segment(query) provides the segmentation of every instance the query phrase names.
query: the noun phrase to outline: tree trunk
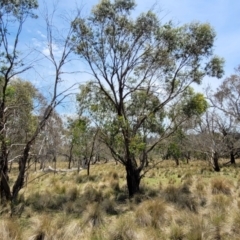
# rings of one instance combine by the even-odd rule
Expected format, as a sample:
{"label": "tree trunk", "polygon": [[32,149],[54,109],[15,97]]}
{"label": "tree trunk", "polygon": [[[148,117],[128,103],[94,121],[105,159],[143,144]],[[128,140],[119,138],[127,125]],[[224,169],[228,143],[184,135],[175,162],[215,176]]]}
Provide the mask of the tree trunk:
{"label": "tree trunk", "polygon": [[0,165],[0,192],[1,200],[3,201],[4,197],[6,200],[10,200],[11,196],[10,190],[8,182],[9,182],[8,171],[8,157],[6,145],[4,140],[2,140],[1,144],[2,144],[1,148]]}
{"label": "tree trunk", "polygon": [[179,158],[175,158],[176,166],[179,166]]}
{"label": "tree trunk", "polygon": [[16,200],[19,192],[22,188],[24,184],[24,179],[26,170],[26,166],[29,155],[29,153],[31,146],[32,142],[30,140],[26,146],[24,150],[23,155],[20,159],[19,162],[19,173],[16,181],[13,187],[12,194],[12,200]]}
{"label": "tree trunk", "polygon": [[68,165],[68,169],[71,169],[72,156],[73,144],[71,144],[70,151],[69,160]]}
{"label": "tree trunk", "polygon": [[89,160],[87,162],[87,176],[90,176],[90,168],[91,158],[89,158]]}
{"label": "tree trunk", "polygon": [[218,153],[216,152],[214,152],[213,157],[212,161],[213,159],[213,165],[214,171],[219,172],[220,172],[220,169],[218,161],[219,157],[218,158]]}
{"label": "tree trunk", "polygon": [[139,187],[141,178],[139,169],[138,169],[131,164],[127,164],[125,168],[126,168],[127,176],[127,183],[129,194],[129,198],[132,198],[135,194],[139,193],[140,189]]}
{"label": "tree trunk", "polygon": [[230,163],[232,164],[236,164],[235,159],[235,157],[233,151],[231,151],[230,154]]}
{"label": "tree trunk", "polygon": [[2,172],[0,181],[1,185],[1,203],[5,202],[4,201],[5,198],[7,201],[11,201],[12,200],[12,196],[9,185],[8,181],[5,175]]}

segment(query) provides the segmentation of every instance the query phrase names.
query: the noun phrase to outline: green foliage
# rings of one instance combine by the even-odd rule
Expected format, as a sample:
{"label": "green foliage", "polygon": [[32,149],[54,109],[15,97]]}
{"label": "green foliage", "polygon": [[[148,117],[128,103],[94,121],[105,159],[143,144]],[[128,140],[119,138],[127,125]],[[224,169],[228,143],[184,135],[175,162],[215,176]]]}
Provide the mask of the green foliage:
{"label": "green foliage", "polygon": [[0,10],[4,11],[9,14],[10,13],[15,17],[18,19],[22,19],[24,15],[30,15],[30,17],[34,18],[38,17],[31,11],[38,8],[38,1],[36,0],[20,0],[22,1],[16,0],[4,0],[0,2]]}
{"label": "green foliage", "polygon": [[205,96],[201,93],[197,93],[191,92],[187,97],[187,98],[184,103],[183,107],[183,111],[186,116],[190,117],[195,116],[199,116],[203,114],[207,110],[208,106],[207,100],[206,100]]}
{"label": "green foliage", "polygon": [[206,70],[208,75],[216,77],[221,78],[224,74],[223,66],[225,61],[224,60],[223,58],[220,58],[216,56],[212,58],[210,62],[206,65],[205,70]]}
{"label": "green foliage", "polygon": [[68,128],[69,132],[68,132],[70,140],[73,145],[73,151],[75,155],[79,157],[82,156],[86,157],[89,156],[89,152],[91,151],[91,144],[93,129],[91,129],[89,120],[86,118],[81,118],[73,119],[69,118],[68,121]]}
{"label": "green foliage", "polygon": [[[181,26],[174,26],[171,22],[163,24],[153,11],[148,11],[133,18],[132,13],[136,4],[131,0],[126,1],[120,0],[104,0],[94,7],[88,18],[78,18],[72,23],[74,31],[73,43],[75,47],[75,51],[89,66],[92,72],[93,80],[81,88],[78,96],[79,108],[79,114],[90,117],[96,125],[101,128],[101,138],[108,146],[114,158],[126,166],[130,166],[135,170],[141,171],[147,165],[146,160],[148,155],[166,135],[170,136],[177,128],[191,117],[203,114],[206,110],[207,104],[203,94],[187,92],[192,83],[200,84],[205,75],[210,74],[221,78],[222,73],[223,61],[217,57],[212,58],[214,42],[216,35],[212,27],[207,23],[192,23]],[[180,154],[180,148],[175,141],[169,146],[169,150],[176,159]],[[153,135],[158,142],[150,143],[147,138]],[[166,126],[169,121],[171,126]],[[128,181],[128,186],[132,185]]]}

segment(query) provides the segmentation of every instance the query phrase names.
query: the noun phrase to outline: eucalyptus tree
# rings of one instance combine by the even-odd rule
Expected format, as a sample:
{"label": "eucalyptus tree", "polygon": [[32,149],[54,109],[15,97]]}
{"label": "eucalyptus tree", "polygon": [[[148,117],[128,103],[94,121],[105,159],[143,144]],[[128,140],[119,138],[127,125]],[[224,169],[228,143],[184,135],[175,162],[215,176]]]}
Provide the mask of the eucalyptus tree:
{"label": "eucalyptus tree", "polygon": [[235,74],[233,74],[229,77],[226,78],[216,90],[214,93],[209,94],[209,98],[213,106],[217,108],[227,115],[231,115],[232,116],[238,121],[240,120],[240,107],[239,109],[240,101],[240,64],[235,70]]}
{"label": "eucalyptus tree", "polygon": [[21,155],[22,148],[30,138],[37,124],[37,118],[34,114],[34,106],[42,104],[42,96],[33,85],[32,83],[18,79],[13,79],[9,84],[7,88],[6,95],[6,105],[5,111],[6,115],[5,132],[5,140],[7,144],[8,150],[8,163],[18,159]]}
{"label": "eucalyptus tree", "polygon": [[178,167],[180,158],[185,158],[188,162],[190,158],[190,153],[194,151],[191,146],[191,132],[197,125],[202,115],[206,112],[208,107],[208,103],[206,97],[201,93],[196,93],[193,88],[189,87],[184,93],[178,103],[174,105],[171,109],[169,114],[173,121],[173,125],[177,130],[170,137],[167,141],[167,145],[166,149],[165,158],[173,158],[176,162]]}
{"label": "eucalyptus tree", "polygon": [[95,154],[96,156],[98,150],[96,146],[97,145],[97,141],[98,129],[91,126],[91,122],[88,118],[79,116],[81,117],[74,119],[68,119],[69,138],[70,146],[69,168],[70,168],[71,162],[73,157],[78,158],[78,170],[80,167],[80,165],[86,167],[87,169],[87,174],[90,175],[90,164],[92,161]]}
{"label": "eucalyptus tree", "polygon": [[235,159],[239,156],[240,151],[239,153],[240,147],[239,149],[240,140],[240,136],[238,122],[232,115],[227,115],[218,109],[217,120],[216,118],[217,126],[218,128],[224,138],[223,147],[225,149],[225,153],[223,157],[229,157],[229,161],[225,164],[234,164],[236,163]]}
{"label": "eucalyptus tree", "polygon": [[[139,191],[139,186],[142,175],[142,170],[146,167],[145,162],[137,159],[137,155],[145,146],[144,134],[142,134],[142,129],[151,118],[158,118],[164,111],[168,111],[169,105],[177,102],[186,89],[193,83],[199,84],[205,75],[221,77],[223,73],[222,66],[224,61],[213,55],[213,45],[216,34],[209,24],[192,23],[176,27],[171,23],[162,23],[154,12],[148,11],[134,18],[132,14],[135,7],[134,0],[103,0],[94,7],[89,17],[76,19],[73,23],[75,34],[73,39],[76,53],[88,64],[89,70],[92,75],[92,81],[95,89],[104,104],[101,108],[105,108],[103,117],[110,120],[105,132],[105,140],[115,159],[124,165],[126,170],[128,188],[130,198]],[[154,97],[144,103],[141,110],[136,112],[132,115],[129,107],[133,98],[134,93],[140,92],[146,88],[146,96],[150,97],[154,92]],[[158,129],[157,134],[161,137],[162,132]],[[166,127],[163,133],[167,132]]]}
{"label": "eucalyptus tree", "polygon": [[11,194],[8,185],[8,149],[6,141],[6,130],[7,114],[6,104],[8,92],[8,86],[11,80],[18,75],[30,69],[32,67],[29,65],[25,65],[23,59],[25,58],[20,53],[18,48],[19,44],[20,37],[24,23],[27,18],[36,18],[34,11],[38,6],[37,0],[24,0],[20,1],[10,0],[8,1],[1,1],[0,6],[0,83],[1,88],[0,99],[0,132],[1,136],[0,171],[0,180],[1,198],[5,197],[9,198]]}
{"label": "eucalyptus tree", "polygon": [[36,167],[37,162],[40,162],[40,169],[44,169],[46,161],[52,161],[56,167],[57,156],[59,156],[64,144],[64,129],[62,120],[60,115],[54,110],[53,110],[51,115],[42,130],[39,134],[31,151],[32,152],[34,153],[35,163],[35,167]]}
{"label": "eucalyptus tree", "polygon": [[240,65],[235,69],[235,73],[225,79],[215,91],[208,91],[208,97],[212,106],[218,110],[219,117],[218,118],[218,125],[225,137],[229,156],[230,156],[230,163],[235,165],[235,158],[239,153],[239,131],[240,109],[239,107],[240,103]]}
{"label": "eucalyptus tree", "polygon": [[[0,58],[1,62],[0,75],[1,82],[0,107],[0,127],[1,139],[0,172],[1,198],[9,200],[13,203],[16,199],[20,190],[24,187],[25,181],[25,174],[27,170],[27,165],[30,155],[30,151],[40,133],[44,128],[49,118],[56,107],[71,93],[70,90],[72,86],[68,85],[66,87],[61,85],[65,77],[63,69],[67,63],[71,62],[71,54],[73,51],[73,47],[71,43],[72,28],[71,21],[64,22],[64,28],[61,32],[55,23],[57,6],[55,5],[52,12],[45,11],[42,15],[46,24],[46,47],[45,51],[35,49],[40,57],[41,56],[39,60],[48,61],[48,64],[52,66],[51,74],[52,78],[48,82],[48,90],[49,96],[45,96],[46,101],[44,107],[38,110],[37,114],[37,122],[24,146],[22,148],[21,156],[19,160],[19,171],[17,177],[11,182],[9,182],[8,171],[8,147],[6,141],[6,120],[7,122],[6,105],[7,91],[9,83],[13,80],[15,76],[27,71],[32,68],[32,64],[24,62],[25,58],[21,54],[19,46],[20,38],[25,21],[29,17],[35,18],[34,10],[38,7],[37,0],[24,0],[18,1],[10,0],[1,2],[0,7],[0,41],[1,53]],[[75,14],[79,17],[79,11]],[[44,74],[41,71],[39,75]],[[10,185],[13,181],[13,186]],[[56,47],[58,50],[56,53]],[[46,62],[41,63],[46,64]]]}
{"label": "eucalyptus tree", "polygon": [[205,154],[207,157],[215,172],[220,172],[219,158],[225,156],[225,155],[228,151],[228,147],[226,143],[226,135],[222,132],[222,127],[219,123],[219,116],[218,112],[214,109],[209,108],[207,112],[202,116],[201,121],[199,121],[198,126],[194,129],[195,133],[191,135],[191,145],[195,150]]}

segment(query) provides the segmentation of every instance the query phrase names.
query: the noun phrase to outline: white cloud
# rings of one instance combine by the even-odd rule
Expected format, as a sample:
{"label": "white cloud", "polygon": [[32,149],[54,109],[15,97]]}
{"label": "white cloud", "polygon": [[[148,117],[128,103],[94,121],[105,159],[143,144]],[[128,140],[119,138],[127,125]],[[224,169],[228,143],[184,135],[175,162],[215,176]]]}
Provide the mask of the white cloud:
{"label": "white cloud", "polygon": [[42,31],[37,30],[37,34],[43,38],[47,39],[46,38],[46,35],[41,32]]}

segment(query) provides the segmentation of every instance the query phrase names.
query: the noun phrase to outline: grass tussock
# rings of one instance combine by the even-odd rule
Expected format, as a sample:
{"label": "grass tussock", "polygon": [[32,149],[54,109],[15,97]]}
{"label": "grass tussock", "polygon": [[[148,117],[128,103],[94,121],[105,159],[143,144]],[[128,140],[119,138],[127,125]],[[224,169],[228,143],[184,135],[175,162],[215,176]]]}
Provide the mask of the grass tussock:
{"label": "grass tussock", "polygon": [[168,205],[161,199],[157,199],[153,200],[149,200],[142,203],[137,207],[135,214],[136,223],[141,227],[151,227],[161,229],[169,220],[169,216],[167,213]]}
{"label": "grass tussock", "polygon": [[[239,164],[235,167],[224,167],[222,173],[215,173],[202,161],[192,161],[188,164],[181,164],[176,168],[173,161],[164,161],[156,168],[150,170],[142,180],[140,187],[140,193],[129,199],[126,184],[126,176],[123,166],[112,163],[91,165],[91,175],[87,176],[86,171],[52,174],[39,178],[39,173],[29,171],[29,179],[36,179],[21,191],[19,198],[12,206],[13,215],[11,219],[9,213],[11,206],[1,205],[0,212],[0,239],[27,239],[32,240],[39,239],[64,240],[69,239],[74,240],[81,239],[100,240],[104,239],[115,240],[135,239],[143,240],[147,239],[156,240],[174,239],[193,240],[227,239],[240,240],[240,195]],[[15,170],[11,173],[17,173],[17,164]],[[63,164],[62,168],[66,168]]]}
{"label": "grass tussock", "polygon": [[5,239],[20,240],[22,239],[22,235],[21,228],[17,220],[15,219],[2,219],[4,220],[0,220],[0,239]]}
{"label": "grass tussock", "polygon": [[180,226],[175,223],[173,223],[170,227],[169,239],[174,240],[183,240],[185,236],[185,234],[183,229],[184,228]]}
{"label": "grass tussock", "polygon": [[138,233],[137,228],[131,216],[126,216],[119,218],[114,225],[113,224],[109,230],[108,237],[109,240],[120,240],[118,239],[125,240],[129,240],[138,239]]}
{"label": "grass tussock", "polygon": [[90,203],[90,204],[86,206],[86,210],[84,212],[82,220],[85,226],[87,224],[91,226],[92,227],[98,227],[104,224],[104,212],[100,203],[94,202],[95,203]]}
{"label": "grass tussock", "polygon": [[211,183],[212,191],[213,194],[217,194],[222,193],[226,195],[230,195],[231,193],[231,186],[230,182],[226,179],[218,177],[219,178],[216,178],[212,179]]}
{"label": "grass tussock", "polygon": [[188,185],[185,185],[185,184],[180,187],[179,187],[172,185],[167,186],[164,192],[164,196],[166,200],[167,201],[173,203],[177,206],[181,208],[191,210],[189,211],[197,212],[198,204],[195,197],[192,194],[189,189]]}

